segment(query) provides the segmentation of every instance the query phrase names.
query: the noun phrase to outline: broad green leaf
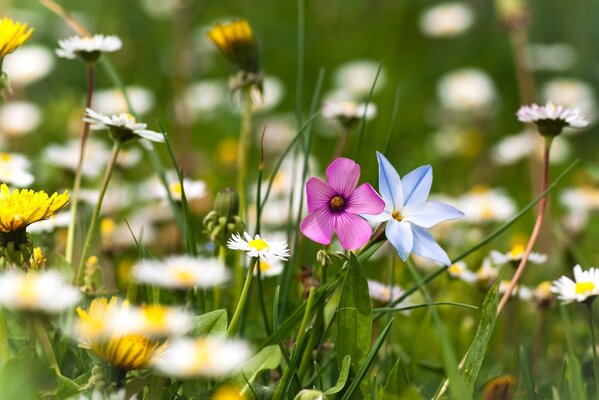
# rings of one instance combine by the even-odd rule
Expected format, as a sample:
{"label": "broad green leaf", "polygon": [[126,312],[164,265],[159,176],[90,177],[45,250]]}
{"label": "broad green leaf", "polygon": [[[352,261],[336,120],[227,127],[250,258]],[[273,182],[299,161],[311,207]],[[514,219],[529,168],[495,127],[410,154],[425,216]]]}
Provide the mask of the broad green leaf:
{"label": "broad green leaf", "polygon": [[475,385],[485,354],[487,345],[492,335],[496,320],[496,313],[499,297],[499,284],[497,283],[491,288],[484,301],[482,307],[482,312],[475,336],[466,355],[463,369],[467,386],[470,393],[473,394]]}
{"label": "broad green leaf", "polygon": [[402,393],[407,390],[410,384],[406,373],[403,367],[402,360],[399,358],[391,370],[384,386],[382,400],[397,400],[401,399]]}
{"label": "broad green leaf", "polygon": [[78,394],[84,390],[85,390],[85,385],[82,385],[71,379],[61,375],[57,376],[58,387],[52,393],[47,393],[51,398],[56,399],[67,399]]}
{"label": "broad green leaf", "polygon": [[[280,350],[277,345],[271,345],[264,348],[245,363],[240,374],[236,379],[242,386],[243,384],[242,394],[247,394],[250,390],[249,384],[253,383],[262,371],[271,370],[278,368],[281,362],[282,358]],[[244,375],[246,377],[247,381],[243,378]]]}
{"label": "broad green leaf", "polygon": [[331,395],[335,394],[339,392],[344,388],[349,376],[350,369],[351,363],[351,355],[346,355],[343,360],[341,368],[339,372],[339,376],[336,385],[332,387],[325,391],[325,395]]}
{"label": "broad green leaf", "polygon": [[191,334],[194,337],[210,335],[220,335],[226,333],[227,325],[227,313],[226,309],[219,309],[193,318],[193,328]]}
{"label": "broad green leaf", "polygon": [[342,286],[337,318],[337,353],[338,365],[342,367],[344,356],[351,355],[351,365],[357,369],[362,363],[366,357],[370,348],[372,323],[371,302],[368,288],[368,284],[363,272],[362,267],[355,255],[351,254],[348,269]]}

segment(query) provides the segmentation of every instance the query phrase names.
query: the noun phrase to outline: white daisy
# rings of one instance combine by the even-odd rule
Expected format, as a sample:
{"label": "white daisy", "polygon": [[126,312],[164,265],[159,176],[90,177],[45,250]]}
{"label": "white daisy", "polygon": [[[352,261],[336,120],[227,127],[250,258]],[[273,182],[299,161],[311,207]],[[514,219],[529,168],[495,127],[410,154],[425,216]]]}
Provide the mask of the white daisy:
{"label": "white daisy", "polygon": [[564,276],[553,282],[552,292],[556,294],[560,300],[566,303],[569,303],[574,301],[583,302],[589,299],[592,299],[599,294],[599,269],[595,268],[590,268],[589,270],[583,271],[580,265],[576,265],[573,269],[574,277],[574,281],[568,277]]}
{"label": "white daisy", "polygon": [[[260,273],[262,278],[268,277],[272,277],[280,275],[283,272],[284,266],[280,259],[273,258],[268,260],[260,260],[259,265]],[[254,268],[254,275],[257,276],[258,270],[258,264]]]}
{"label": "white daisy", "polygon": [[244,232],[245,241],[240,234],[235,234],[228,240],[227,245],[229,249],[245,251],[250,257],[258,257],[267,260],[273,258],[285,260],[289,257],[289,250],[286,241],[271,242],[261,238],[258,234],[253,238],[246,232]]}
{"label": "white daisy", "polygon": [[223,377],[231,374],[238,369],[251,355],[247,342],[236,340],[227,340],[217,337],[205,337],[197,339],[181,339],[168,342],[163,350],[154,360],[154,365],[159,372],[167,376],[182,377],[194,377],[199,376],[217,378]]}
{"label": "white daisy", "polygon": [[56,313],[73,306],[79,301],[81,294],[77,288],[67,283],[61,274],[56,271],[33,272],[25,273],[18,271],[11,271],[0,276],[0,306],[11,310],[46,313]]}
{"label": "white daisy", "polygon": [[[73,139],[63,144],[54,143],[47,146],[43,151],[43,157],[44,161],[51,165],[69,170],[74,172],[77,169],[81,144],[79,139]],[[110,151],[104,143],[90,136],[87,142],[81,172],[83,176],[93,178],[99,175],[110,158]]]}
{"label": "white daisy", "polygon": [[69,38],[57,41],[60,48],[56,50],[56,54],[60,57],[69,59],[73,59],[78,56],[82,57],[85,61],[96,61],[102,53],[114,52],[121,49],[122,45],[120,38],[112,35],[107,36],[103,35],[95,35],[91,37],[87,37],[73,36]]}
{"label": "white daisy", "polygon": [[17,153],[10,153],[0,152],[0,181],[8,184],[20,187],[25,187],[31,185],[34,181],[34,177],[29,172],[30,163],[26,157]]}
{"label": "white daisy", "polygon": [[[511,297],[517,297],[523,300],[530,300],[532,297],[532,291],[530,288],[523,286],[517,284],[512,290]],[[511,284],[511,280],[501,280],[499,287],[499,293],[501,294],[505,293]]]}
{"label": "white daisy", "polygon": [[499,275],[499,271],[497,267],[491,262],[490,258],[485,258],[482,263],[480,267],[475,273],[477,278],[477,282],[482,285],[487,287],[494,283],[497,279]]}
{"label": "white daisy", "polygon": [[[498,165],[511,165],[531,155],[542,161],[544,147],[539,145],[539,138],[537,134],[530,130],[526,130],[518,134],[507,136],[500,140],[492,149],[492,157],[494,162]],[[557,164],[566,161],[571,151],[569,142],[558,137],[554,141],[551,150],[550,163]]]}
{"label": "white daisy", "polygon": [[[375,79],[379,66],[379,62],[370,60],[353,60],[342,65],[335,70],[333,78],[336,86],[343,89],[358,98],[363,98],[369,94]],[[384,87],[386,80],[386,73],[384,69],[381,69],[374,90],[375,93]]]}
{"label": "white daisy", "polygon": [[[169,172],[166,177],[168,185],[168,191],[173,200],[178,201],[182,201],[182,194],[184,190],[187,201],[205,198],[208,194],[206,182],[202,180],[193,180],[186,178],[183,179],[183,184],[182,186],[176,173]],[[149,191],[157,198],[165,201],[168,200],[167,192],[162,182],[157,179],[153,179],[148,182]]]}
{"label": "white daisy", "polygon": [[497,221],[504,221],[511,217],[516,212],[516,206],[514,201],[501,189],[495,188],[491,188],[481,185],[473,188],[468,192],[461,196],[456,206],[466,214],[462,220],[474,223],[481,223]]}
{"label": "white daisy", "polygon": [[39,127],[42,121],[42,113],[37,105],[29,102],[21,101],[11,101],[3,104],[0,109],[0,131],[4,136],[13,137],[18,137],[26,135],[30,133]]}
{"label": "white daisy", "polygon": [[189,312],[181,308],[158,305],[143,305],[139,310],[141,317],[141,325],[139,333],[151,337],[166,337],[181,336],[190,331],[193,326],[193,315]]}
{"label": "white daisy", "polygon": [[2,69],[10,78],[11,85],[21,87],[26,86],[47,76],[52,70],[54,66],[54,60],[52,52],[43,46],[30,45],[21,47],[18,52],[13,53],[10,57],[6,57],[3,61]]}
{"label": "white daisy", "polygon": [[585,116],[577,109],[569,108],[559,105],[555,105],[549,100],[543,107],[533,103],[531,106],[521,106],[517,113],[518,121],[526,123],[536,123],[541,130],[541,125],[550,124],[560,130],[564,127],[579,128],[583,128],[587,126],[588,122]]}
{"label": "white daisy", "polygon": [[545,84],[542,89],[542,97],[548,100],[550,99],[554,102],[568,108],[577,108],[592,124],[597,118],[597,104],[593,87],[589,83],[575,79],[563,78],[558,78],[550,81]]}
{"label": "white daisy", "polygon": [[328,101],[323,104],[322,111],[322,117],[333,120],[338,120],[343,123],[353,122],[361,119],[364,117],[367,121],[375,117],[377,113],[377,109],[375,105],[371,103],[366,104],[362,103],[359,104],[353,101],[335,102]]}
{"label": "white daisy", "polygon": [[[401,287],[397,285],[393,285],[393,286],[376,281],[372,280],[367,281],[368,284],[369,294],[371,298],[377,301],[384,303],[389,303],[394,301],[402,296],[405,292]],[[400,308],[405,307],[411,305],[411,302],[408,297],[401,302],[395,305],[396,308]]]}
{"label": "white daisy", "polygon": [[27,230],[28,233],[34,233],[51,232],[58,228],[64,228],[68,226],[70,221],[70,211],[63,211],[50,216],[48,219],[40,221],[38,223],[30,225]]}
{"label": "white daisy", "polygon": [[[494,250],[490,252],[490,257],[492,261],[495,265],[501,265],[516,262],[520,262],[525,251],[525,245],[514,245],[510,251],[506,253],[502,253],[498,251]],[[528,262],[536,264],[541,264],[546,262],[547,258],[546,254],[531,252],[528,258]]]}
{"label": "white daisy", "polygon": [[97,112],[87,107],[84,121],[91,123],[90,128],[96,130],[101,130],[106,129],[110,131],[113,138],[122,142],[137,138],[141,138],[156,142],[164,142],[164,136],[160,133],[146,129],[147,124],[137,122],[135,117],[130,114],[124,113],[108,116]]}
{"label": "white daisy", "polygon": [[488,74],[481,70],[472,68],[466,68],[448,73],[441,78],[437,86],[437,93],[442,106],[449,110],[460,112],[484,111],[492,108],[496,101],[497,95],[494,83]]}
{"label": "white daisy", "polygon": [[473,24],[473,13],[470,7],[460,3],[447,2],[436,5],[426,10],[420,20],[420,28],[423,33],[430,37],[454,37],[466,31]]}
{"label": "white daisy", "polygon": [[195,287],[205,288],[209,288],[226,283],[229,274],[220,261],[213,259],[194,258],[189,256],[182,255],[180,256],[172,256],[162,261],[154,260],[146,260],[134,266],[133,271],[133,275],[138,282],[142,283],[155,285],[161,287],[176,289],[187,289]]}
{"label": "white daisy", "polygon": [[466,282],[470,283],[477,282],[478,278],[477,274],[469,270],[466,265],[463,261],[459,261],[449,266],[448,271],[449,275],[454,278],[457,278]]}
{"label": "white daisy", "polygon": [[[95,91],[93,97],[93,102],[95,110],[106,115],[127,112],[129,107],[121,89],[116,88],[104,89]],[[136,112],[137,115],[144,115],[155,105],[155,95],[149,90],[140,86],[127,86],[126,91],[132,107]]]}

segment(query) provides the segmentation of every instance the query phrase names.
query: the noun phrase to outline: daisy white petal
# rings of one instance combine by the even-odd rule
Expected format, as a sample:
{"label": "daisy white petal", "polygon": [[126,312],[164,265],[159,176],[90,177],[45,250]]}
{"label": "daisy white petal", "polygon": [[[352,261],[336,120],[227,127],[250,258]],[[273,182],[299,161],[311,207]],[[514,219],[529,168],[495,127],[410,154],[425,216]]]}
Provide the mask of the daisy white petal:
{"label": "daisy white petal", "polygon": [[228,273],[224,266],[216,259],[207,259],[185,256],[172,256],[163,261],[145,260],[133,267],[133,275],[138,282],[142,283],[151,284],[162,287],[177,289],[187,289],[195,287],[208,288],[223,284],[228,278]]}

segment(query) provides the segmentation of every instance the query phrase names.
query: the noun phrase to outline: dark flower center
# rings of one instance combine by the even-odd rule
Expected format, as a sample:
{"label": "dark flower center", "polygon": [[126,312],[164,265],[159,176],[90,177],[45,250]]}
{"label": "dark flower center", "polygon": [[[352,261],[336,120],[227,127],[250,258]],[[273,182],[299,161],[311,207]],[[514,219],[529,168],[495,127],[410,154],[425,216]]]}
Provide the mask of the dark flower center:
{"label": "dark flower center", "polygon": [[345,204],[345,201],[343,197],[339,196],[336,196],[332,198],[330,202],[330,207],[335,211],[340,211],[344,208]]}
{"label": "dark flower center", "polygon": [[394,220],[401,222],[403,218],[403,217],[400,211],[394,211],[391,215]]}

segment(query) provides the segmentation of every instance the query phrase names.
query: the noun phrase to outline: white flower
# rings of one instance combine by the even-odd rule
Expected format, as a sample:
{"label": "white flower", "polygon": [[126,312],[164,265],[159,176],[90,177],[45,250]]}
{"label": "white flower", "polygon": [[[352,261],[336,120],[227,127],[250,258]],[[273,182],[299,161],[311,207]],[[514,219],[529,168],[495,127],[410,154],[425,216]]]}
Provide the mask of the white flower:
{"label": "white flower", "polygon": [[[104,89],[95,91],[93,97],[94,109],[106,115],[123,113],[130,109],[122,92],[119,88],[113,88],[111,89]],[[149,111],[155,104],[155,97],[152,92],[145,88],[140,86],[128,86],[126,89],[127,95],[131,103],[132,109],[139,115],[143,115]]]}
{"label": "white flower", "polygon": [[54,59],[52,53],[46,47],[34,45],[30,45],[21,47],[18,52],[14,52],[10,57],[6,57],[3,62],[2,69],[10,78],[11,85],[22,87],[30,84],[48,75],[54,67]]}
{"label": "white flower", "polygon": [[[51,165],[73,171],[77,169],[81,144],[79,139],[73,139],[63,144],[54,143],[45,148],[43,152],[43,157],[46,162]],[[97,177],[102,171],[104,167],[110,158],[110,151],[104,143],[94,138],[90,137],[87,142],[82,169],[82,175],[88,177]]]}
{"label": "white flower", "polygon": [[[182,192],[184,190],[187,201],[191,201],[204,198],[208,194],[206,182],[202,180],[192,180],[185,178],[183,180],[183,186],[182,186],[176,173],[172,172],[168,172],[166,177],[168,185],[168,190],[174,201],[182,201]],[[149,190],[157,199],[168,200],[167,192],[162,182],[156,178],[148,182]]]}
{"label": "white flower", "polygon": [[[526,130],[518,134],[508,136],[499,141],[492,149],[492,157],[494,162],[498,165],[512,165],[525,158],[533,155],[540,160],[543,156],[543,146],[540,145],[540,139],[537,134],[529,130]],[[550,163],[555,164],[565,161],[570,153],[570,146],[568,142],[559,137],[554,139],[551,149]]]}
{"label": "white flower", "polygon": [[533,43],[528,46],[527,53],[527,58],[528,64],[533,70],[542,71],[563,71],[568,69],[576,64],[578,56],[575,48],[569,44],[565,43],[543,44],[537,43]]}
{"label": "white flower", "polygon": [[246,232],[244,232],[245,241],[240,234],[235,234],[228,240],[227,245],[229,249],[245,251],[250,257],[258,257],[267,260],[271,258],[286,260],[289,256],[289,250],[286,241],[271,242],[261,238],[258,234],[253,238]]}
{"label": "white flower", "polygon": [[8,184],[20,187],[25,187],[31,185],[34,181],[34,177],[29,172],[30,162],[23,155],[15,153],[6,153],[0,152],[0,181]]}
{"label": "white flower", "polygon": [[363,119],[369,120],[375,117],[377,113],[376,105],[369,103],[368,104],[362,103],[359,104],[352,101],[346,101],[344,102],[324,102],[322,109],[322,117],[329,119],[336,119],[342,121],[353,121]]}
{"label": "white flower", "polygon": [[485,258],[481,266],[475,273],[477,277],[477,281],[485,285],[489,285],[493,283],[498,278],[499,274],[498,268],[494,266],[490,259],[491,258]]}
{"label": "white flower", "polygon": [[473,13],[470,7],[460,3],[447,2],[436,5],[426,10],[420,20],[420,27],[422,32],[426,35],[432,37],[454,37],[466,31],[473,24]]}
{"label": "white flower", "polygon": [[33,272],[25,273],[18,271],[11,271],[0,276],[0,306],[11,310],[48,313],[56,313],[73,306],[78,302],[81,296],[79,290],[67,283],[63,277],[56,271]]}
{"label": "white flower", "polygon": [[110,251],[115,251],[137,246],[136,240],[142,242],[146,245],[155,242],[158,235],[152,221],[141,210],[131,216],[127,216],[126,220],[118,223],[112,218],[104,217],[100,222],[100,230],[101,242],[104,249]]}
{"label": "white flower", "polygon": [[191,112],[193,119],[211,119],[218,115],[219,109],[222,109],[227,102],[228,96],[228,87],[226,81],[222,80],[205,80],[196,82],[189,86],[185,92],[183,100]]}
{"label": "white flower", "polygon": [[11,101],[3,104],[0,109],[0,131],[3,135],[16,137],[19,136],[23,136],[30,133],[39,127],[42,121],[42,114],[40,110],[35,104],[22,101]]}
{"label": "white flower", "polygon": [[[510,251],[506,253],[502,253],[498,251],[494,250],[490,252],[490,257],[492,261],[495,265],[501,265],[513,262],[520,262],[522,258],[525,251],[525,246],[521,245],[514,245]],[[546,254],[531,252],[528,258],[528,262],[536,264],[541,264],[546,262],[547,258]]]}
{"label": "white flower", "polygon": [[437,86],[437,93],[442,106],[450,110],[461,112],[483,111],[489,109],[494,105],[497,96],[494,84],[488,74],[480,70],[472,68],[467,68],[451,72],[442,77]]}
{"label": "white flower", "polygon": [[[334,73],[333,79],[337,87],[347,91],[357,98],[362,98],[368,95],[373,85],[379,66],[379,62],[368,60],[355,60],[346,63],[339,67]],[[375,93],[383,87],[386,81],[386,73],[384,69],[381,69],[374,90]]]}
{"label": "white flower", "polygon": [[583,128],[587,126],[588,122],[585,116],[581,114],[578,109],[567,108],[560,105],[554,105],[550,100],[543,107],[533,103],[531,106],[521,106],[517,113],[518,121],[526,123],[541,123],[549,121],[557,122],[558,123],[565,127],[579,128]]}
{"label": "white flower", "polygon": [[38,223],[30,225],[27,230],[28,233],[34,233],[51,232],[58,228],[62,228],[67,227],[70,221],[70,211],[63,211],[58,213],[51,215],[48,219],[40,221]]}
{"label": "white flower", "polygon": [[[396,285],[391,286],[377,281],[371,280],[366,281],[368,284],[369,294],[371,298],[380,302],[385,303],[389,303],[393,302],[402,296],[405,292],[400,286]],[[406,307],[411,305],[411,301],[407,298],[402,301],[393,307],[398,308]],[[405,312],[409,314],[409,310]]]}
{"label": "white flower", "polygon": [[[280,259],[273,258],[268,260],[259,260],[259,265],[260,273],[262,278],[268,277],[272,277],[280,275],[284,271],[284,266]],[[254,268],[254,275],[257,276],[258,272],[258,264]]]}
{"label": "white flower", "polygon": [[266,76],[263,81],[263,92],[261,95],[255,91],[252,92],[253,101],[252,106],[254,112],[265,112],[273,109],[277,107],[283,99],[285,92],[285,88],[283,82],[278,78],[270,76]]}
{"label": "white flower", "polygon": [[459,261],[450,266],[448,269],[448,273],[454,278],[457,278],[465,282],[472,283],[478,281],[478,276],[467,268],[465,262]]}
{"label": "white flower", "polygon": [[69,38],[57,41],[60,48],[56,50],[56,54],[60,57],[70,59],[74,59],[79,55],[87,60],[86,56],[98,56],[102,53],[114,52],[122,48],[122,41],[116,36],[95,35],[92,37],[87,37],[73,36]]}
{"label": "white flower", "polygon": [[209,288],[220,285],[226,282],[228,278],[228,273],[223,264],[215,259],[209,259],[197,258],[181,255],[183,256],[172,256],[162,261],[155,261],[145,260],[133,267],[133,275],[138,282],[163,287],[177,289],[187,289],[195,287],[205,288]]}
{"label": "white flower", "polygon": [[190,331],[193,325],[193,315],[189,312],[181,308],[158,305],[145,305],[138,309],[141,317],[140,329],[137,333],[151,337],[164,337],[181,336]]}
{"label": "white flower", "polygon": [[516,210],[515,202],[500,189],[492,189],[481,185],[474,188],[460,197],[456,206],[463,211],[465,215],[463,221],[478,223],[498,221],[504,221],[510,218]]}
{"label": "white flower", "polygon": [[154,364],[158,371],[164,375],[184,378],[200,376],[215,378],[220,378],[231,374],[240,368],[251,355],[249,347],[245,342],[237,340],[227,340],[217,337],[206,337],[198,339],[181,339],[168,342],[165,347],[155,359]]}
{"label": "white flower", "polygon": [[160,133],[146,129],[147,124],[137,122],[134,116],[130,114],[124,113],[109,116],[98,113],[87,107],[84,121],[91,123],[90,128],[94,130],[101,130],[106,129],[111,131],[115,138],[121,141],[126,141],[137,137],[156,142],[164,142],[164,136]]}
{"label": "white flower", "polygon": [[556,294],[558,298],[566,303],[573,302],[571,301],[583,302],[588,299],[599,295],[599,269],[595,268],[590,268],[589,270],[583,271],[580,265],[576,265],[573,269],[574,277],[574,282],[568,277],[564,276],[553,282],[552,292]]}
{"label": "white flower", "polygon": [[[524,300],[530,300],[532,297],[532,291],[530,288],[523,286],[517,285],[512,289],[511,297],[517,297]],[[499,287],[499,293],[501,294],[505,293],[511,284],[511,280],[501,280]]]}
{"label": "white flower", "polygon": [[542,97],[547,100],[551,100],[566,107],[579,109],[581,113],[585,115],[591,123],[597,118],[597,104],[594,93],[593,87],[587,83],[579,80],[571,79],[562,78],[552,80],[543,86],[542,91]]}
{"label": "white flower", "polygon": [[284,151],[292,140],[296,135],[295,119],[290,114],[272,116],[262,121],[255,131],[260,133],[255,135],[256,143],[259,148],[261,139],[261,134],[265,130],[265,139],[263,143],[264,151],[268,153],[280,153]]}

